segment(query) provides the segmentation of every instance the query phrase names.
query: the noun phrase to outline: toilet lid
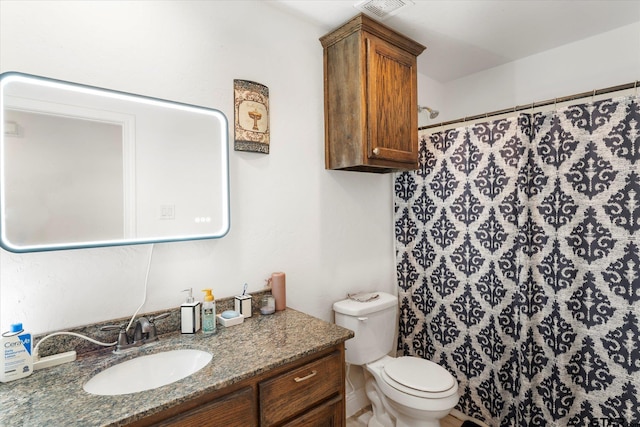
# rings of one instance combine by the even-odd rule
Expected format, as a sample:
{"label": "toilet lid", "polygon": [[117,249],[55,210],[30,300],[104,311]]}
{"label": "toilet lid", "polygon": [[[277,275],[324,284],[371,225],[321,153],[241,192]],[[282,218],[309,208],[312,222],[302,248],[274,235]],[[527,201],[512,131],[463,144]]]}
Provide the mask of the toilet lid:
{"label": "toilet lid", "polygon": [[421,391],[434,393],[446,391],[452,387],[455,383],[455,379],[447,370],[435,363],[418,357],[399,357],[385,364],[384,371],[390,378],[398,383],[410,388]]}

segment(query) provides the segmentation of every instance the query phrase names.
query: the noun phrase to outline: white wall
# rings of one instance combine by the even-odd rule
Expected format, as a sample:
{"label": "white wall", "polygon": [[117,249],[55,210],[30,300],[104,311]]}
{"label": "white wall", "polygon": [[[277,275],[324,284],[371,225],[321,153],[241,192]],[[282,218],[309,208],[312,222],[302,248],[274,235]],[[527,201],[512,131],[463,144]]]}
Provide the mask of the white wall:
{"label": "white wall", "polygon": [[[273,271],[287,272],[287,305],[326,320],[332,320],[331,304],[350,291],[379,289],[393,292],[395,278],[392,209],[392,176],[324,170],[322,49],[318,38],[326,32],[259,1],[123,1],[116,2],[4,1],[0,1],[0,70],[22,72],[220,109],[233,122],[233,79],[252,80],[269,86],[271,114],[271,155],[230,151],[231,203],[231,232],[221,240],[175,243],[155,245],[143,312],[175,307],[183,301],[182,289],[212,287],[217,298],[238,294],[246,281],[250,291],[260,289]],[[0,253],[0,329],[6,330],[10,322],[21,321],[33,334],[131,315],[141,302],[150,245],[24,254]]]}
{"label": "white wall", "polygon": [[[439,111],[444,107],[445,101],[444,85],[441,83],[423,74],[419,73],[418,76],[418,105],[424,107],[428,107]],[[427,111],[421,111],[418,116],[418,126],[420,127],[442,122],[442,114],[439,114],[436,118],[431,119]],[[429,54],[426,50],[422,55]]]}
{"label": "white wall", "polygon": [[618,85],[633,82],[640,79],[640,21],[602,34],[572,43],[444,84],[444,103],[438,120],[445,121],[513,107]]}

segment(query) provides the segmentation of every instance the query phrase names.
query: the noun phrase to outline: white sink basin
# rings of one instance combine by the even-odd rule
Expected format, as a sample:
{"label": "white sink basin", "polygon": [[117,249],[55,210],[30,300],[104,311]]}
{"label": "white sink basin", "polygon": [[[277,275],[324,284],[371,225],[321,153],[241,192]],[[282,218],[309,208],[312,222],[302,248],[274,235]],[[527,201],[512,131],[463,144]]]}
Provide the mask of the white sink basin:
{"label": "white sink basin", "polygon": [[143,356],[126,361],[110,367],[92,377],[82,388],[89,393],[99,395],[118,395],[138,392],[152,389],[172,383],[193,374],[207,365],[212,360],[212,354],[204,351],[191,349],[179,349]]}

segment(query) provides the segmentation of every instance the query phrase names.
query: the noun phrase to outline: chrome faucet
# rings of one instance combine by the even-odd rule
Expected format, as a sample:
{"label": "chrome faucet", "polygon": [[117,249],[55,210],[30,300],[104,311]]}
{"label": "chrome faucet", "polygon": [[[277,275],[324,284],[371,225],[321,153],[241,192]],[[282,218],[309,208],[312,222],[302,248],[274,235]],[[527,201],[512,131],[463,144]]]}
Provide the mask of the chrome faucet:
{"label": "chrome faucet", "polygon": [[114,349],[114,353],[118,353],[123,350],[140,346],[146,343],[157,341],[158,339],[155,321],[169,316],[169,312],[153,317],[141,317],[136,321],[133,333],[131,336],[127,334],[127,324],[117,325],[107,325],[100,328],[100,331],[119,330],[118,338],[116,344],[116,348]]}
{"label": "chrome faucet", "polygon": [[140,317],[137,321],[135,325],[134,333],[133,337],[133,341],[136,342],[142,341],[148,339],[151,329],[155,330],[155,325],[152,325],[146,317]]}

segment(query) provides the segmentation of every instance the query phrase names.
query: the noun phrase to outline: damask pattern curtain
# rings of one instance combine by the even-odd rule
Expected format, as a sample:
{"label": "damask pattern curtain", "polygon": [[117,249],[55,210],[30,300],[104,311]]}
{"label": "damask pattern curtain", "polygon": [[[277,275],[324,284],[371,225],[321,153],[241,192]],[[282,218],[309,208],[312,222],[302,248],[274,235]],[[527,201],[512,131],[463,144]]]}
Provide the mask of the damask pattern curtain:
{"label": "damask pattern curtain", "polygon": [[580,104],[549,113],[521,114],[515,118],[495,120],[421,137],[420,170],[398,174],[395,180],[395,231],[400,309],[398,353],[431,359],[448,369],[459,381],[461,398],[457,409],[492,426],[592,426],[640,424],[640,110],[637,96]]}

